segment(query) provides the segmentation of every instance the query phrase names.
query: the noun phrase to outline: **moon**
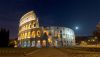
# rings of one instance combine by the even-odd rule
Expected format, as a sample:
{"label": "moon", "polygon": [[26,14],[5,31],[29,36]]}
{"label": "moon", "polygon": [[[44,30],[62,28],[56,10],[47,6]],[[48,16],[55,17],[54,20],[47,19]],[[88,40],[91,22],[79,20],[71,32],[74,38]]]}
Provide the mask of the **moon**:
{"label": "moon", "polygon": [[79,28],[80,27],[76,26],[75,29],[78,30]]}

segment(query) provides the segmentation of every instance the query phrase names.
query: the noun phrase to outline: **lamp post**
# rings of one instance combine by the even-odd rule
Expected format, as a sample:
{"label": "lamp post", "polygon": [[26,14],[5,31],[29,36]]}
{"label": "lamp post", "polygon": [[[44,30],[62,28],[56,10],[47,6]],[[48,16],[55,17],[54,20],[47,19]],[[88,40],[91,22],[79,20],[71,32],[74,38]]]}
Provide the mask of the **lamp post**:
{"label": "lamp post", "polygon": [[[76,25],[75,30],[78,31],[79,29],[78,25],[77,27]],[[77,32],[76,34],[78,34]]]}
{"label": "lamp post", "polygon": [[[74,27],[75,33],[75,38],[77,38],[78,34],[79,27],[77,26]],[[79,42],[76,43],[79,44]]]}

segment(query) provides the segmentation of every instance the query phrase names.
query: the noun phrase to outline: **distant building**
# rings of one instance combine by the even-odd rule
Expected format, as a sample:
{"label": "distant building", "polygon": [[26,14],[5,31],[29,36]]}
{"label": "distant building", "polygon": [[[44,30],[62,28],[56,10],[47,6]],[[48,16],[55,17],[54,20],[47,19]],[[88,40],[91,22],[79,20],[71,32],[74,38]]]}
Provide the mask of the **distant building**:
{"label": "distant building", "polygon": [[21,47],[50,47],[54,46],[57,47],[70,46],[74,46],[75,44],[75,38],[74,31],[72,29],[64,27],[58,27],[54,26],[46,27],[41,26],[40,28],[39,24],[38,19],[35,14],[34,11],[31,11],[27,13],[23,16],[22,17],[20,20],[19,26],[18,41],[19,42],[18,46]]}
{"label": "distant building", "polygon": [[74,39],[76,40],[76,45],[79,45],[84,42],[88,44],[86,45],[94,45],[98,44],[98,40],[97,37],[91,36],[78,36]]}
{"label": "distant building", "polygon": [[91,37],[93,36],[76,36],[75,38],[77,45],[81,45],[79,44],[83,41],[87,42],[90,38]]}

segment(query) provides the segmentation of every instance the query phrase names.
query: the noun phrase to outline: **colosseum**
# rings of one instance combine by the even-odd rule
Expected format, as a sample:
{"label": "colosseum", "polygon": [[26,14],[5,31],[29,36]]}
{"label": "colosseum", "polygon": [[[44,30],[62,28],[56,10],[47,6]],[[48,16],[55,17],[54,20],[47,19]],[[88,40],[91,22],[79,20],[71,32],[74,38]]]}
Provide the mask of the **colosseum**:
{"label": "colosseum", "polygon": [[18,40],[18,47],[24,47],[22,48],[27,47],[68,47],[76,45],[75,44],[75,35],[73,30],[69,28],[65,27],[52,26],[48,27],[40,26],[39,25],[38,19],[35,13],[33,12],[35,11],[31,11],[27,13],[21,17],[19,24]]}

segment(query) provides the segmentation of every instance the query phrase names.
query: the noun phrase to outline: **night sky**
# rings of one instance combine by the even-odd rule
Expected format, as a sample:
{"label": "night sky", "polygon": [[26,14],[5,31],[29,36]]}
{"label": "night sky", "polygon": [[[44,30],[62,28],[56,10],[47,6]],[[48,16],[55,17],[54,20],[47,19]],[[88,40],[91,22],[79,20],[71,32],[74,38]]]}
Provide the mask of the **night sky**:
{"label": "night sky", "polygon": [[[22,16],[29,11],[34,10],[36,14],[39,19],[40,26],[63,26],[68,27],[74,30],[76,34],[86,36],[91,35],[94,30],[96,29],[96,25],[97,25],[99,21],[100,23],[100,0],[7,0],[9,1],[5,0],[0,0],[0,27],[3,27],[10,30],[10,38],[17,38],[19,21]],[[79,28],[80,29],[75,30],[75,26],[78,26]]]}

